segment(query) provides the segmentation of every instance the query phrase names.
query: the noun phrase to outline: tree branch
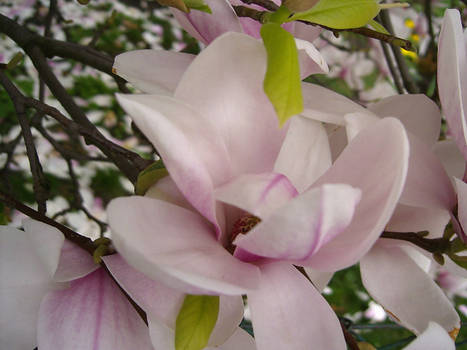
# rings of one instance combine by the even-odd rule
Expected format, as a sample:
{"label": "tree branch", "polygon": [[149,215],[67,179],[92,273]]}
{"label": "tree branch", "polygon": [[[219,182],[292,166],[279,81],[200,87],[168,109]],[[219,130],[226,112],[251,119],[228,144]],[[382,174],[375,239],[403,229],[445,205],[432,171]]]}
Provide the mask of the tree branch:
{"label": "tree branch", "polygon": [[[394,47],[401,47],[407,50],[413,50],[413,47],[410,41],[388,34],[381,33],[365,27],[345,29],[338,29],[332,28],[314,23],[309,22],[300,20],[299,22],[309,25],[321,27],[321,28],[332,31],[336,36],[340,32],[350,32],[358,34],[375,39],[386,42]],[[238,17],[248,17],[253,19],[261,23],[265,23],[265,16],[270,12],[266,11],[259,11],[252,8],[247,7],[243,6],[233,6],[234,9]]]}
{"label": "tree branch", "polygon": [[444,238],[439,238],[431,239],[423,237],[419,234],[414,232],[396,232],[386,231],[381,234],[380,238],[385,238],[401,240],[409,242],[429,252],[434,253],[444,253],[448,250],[450,246],[449,241]]}
{"label": "tree branch", "polygon": [[[95,144],[105,155],[109,157],[126,176],[133,182],[135,182],[139,173],[147,167],[151,162],[142,158],[137,154],[114,144],[106,139],[98,130],[87,118],[83,111],[78,107],[71,96],[69,95],[51,70],[41,49],[36,45],[35,40],[38,36],[33,34],[29,31],[6,17],[0,14],[0,32],[4,32],[9,36],[23,48],[31,59],[41,78],[49,88],[52,93],[62,105],[69,114],[71,118],[84,127],[88,129],[88,134],[90,133],[96,136],[94,139],[89,139],[88,135],[84,135],[87,142]],[[111,70],[111,64],[106,67]],[[40,37],[44,40],[51,40],[46,38]],[[114,146],[109,147],[110,143]]]}
{"label": "tree branch", "polygon": [[0,83],[5,89],[13,103],[22,132],[25,143],[27,156],[28,156],[33,182],[34,195],[38,205],[38,209],[41,214],[45,214],[46,210],[46,201],[49,197],[48,184],[44,176],[41,164],[37,153],[26,112],[25,106],[21,94],[6,76],[4,72],[0,68]]}
{"label": "tree branch", "polygon": [[[392,51],[396,60],[405,87],[408,92],[412,94],[415,94],[419,92],[418,86],[416,85],[411,76],[409,71],[404,57],[403,57],[399,48],[391,46]],[[381,11],[379,15],[378,15],[381,22],[390,32],[394,32],[392,24],[389,15],[387,11]],[[404,46],[403,48],[407,50]]]}

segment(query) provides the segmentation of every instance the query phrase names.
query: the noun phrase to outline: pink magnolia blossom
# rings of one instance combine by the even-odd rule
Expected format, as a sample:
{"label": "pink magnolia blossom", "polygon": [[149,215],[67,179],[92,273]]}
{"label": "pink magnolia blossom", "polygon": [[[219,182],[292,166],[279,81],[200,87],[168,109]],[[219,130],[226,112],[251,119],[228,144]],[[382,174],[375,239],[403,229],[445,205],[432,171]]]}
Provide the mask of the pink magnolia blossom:
{"label": "pink magnolia blossom", "polygon": [[[129,266],[117,255],[104,257],[106,265],[113,276],[148,316],[150,330],[146,325],[117,285],[105,270],[96,265],[90,255],[70,242],[64,240],[62,233],[50,226],[33,220],[24,220],[25,231],[7,227],[0,227],[2,254],[2,280],[0,300],[1,312],[1,323],[0,344],[2,348],[16,350],[31,349],[37,346],[42,349],[63,349],[126,350],[132,348],[153,350],[152,342],[160,347],[160,338],[173,339],[173,326],[185,294],[149,279]],[[232,350],[236,345],[248,350],[255,350],[253,338],[238,327],[243,315],[243,303],[240,296],[222,296],[220,302],[220,313],[209,344],[221,350]],[[164,349],[175,349],[167,344]]]}
{"label": "pink magnolia blossom", "polygon": [[[171,10],[180,24],[188,33],[201,42],[207,45],[221,35],[227,32],[237,32],[247,34],[256,38],[260,38],[260,32],[261,24],[257,21],[250,18],[242,17],[237,16],[232,6],[237,5],[247,6],[239,0],[205,0],[212,10],[212,14],[194,10],[188,14],[176,9]],[[303,78],[312,74],[323,73],[328,73],[329,69],[323,57],[311,42],[316,39],[321,31],[319,27],[312,26],[296,22],[283,24],[283,27],[291,33],[295,38],[301,64],[301,74]],[[262,10],[262,8],[256,5],[252,5],[251,7]],[[279,1],[275,0],[274,2],[280,5]]]}
{"label": "pink magnolia blossom", "polygon": [[37,346],[42,349],[128,349],[135,346],[139,349],[152,349],[147,327],[128,301],[105,271],[97,266],[87,253],[64,239],[63,234],[51,226],[32,220],[24,220],[25,232],[7,227],[1,227],[2,253],[1,274],[2,280],[0,300],[1,304],[1,323],[0,344],[2,348],[16,350],[32,349]]}
{"label": "pink magnolia blossom", "polygon": [[[432,238],[441,237],[450,218],[450,214],[455,204],[455,192],[451,182],[439,159],[432,151],[440,132],[441,118],[439,108],[424,95],[402,95],[386,98],[366,109],[346,98],[322,88],[306,84],[304,90],[305,109],[303,113],[306,117],[324,122],[329,130],[328,136],[333,152],[333,158],[337,158],[353,138],[370,126],[380,122],[381,118],[392,116],[398,118],[404,125],[407,131],[410,144],[410,157],[406,184],[397,206],[385,228],[386,231],[403,232],[415,232],[428,230]],[[459,317],[449,300],[427,272],[434,262],[417,249],[401,241],[382,239],[361,259],[360,266],[363,283],[368,291],[397,321],[417,334],[423,332],[431,321],[437,322],[449,332],[457,332],[460,322]],[[318,274],[314,271],[307,270],[312,276],[316,275],[322,288],[333,274]],[[323,109],[319,101],[325,99],[334,99],[334,103]],[[316,95],[321,97],[316,101]]]}
{"label": "pink magnolia blossom", "polygon": [[[173,96],[149,95],[119,95],[118,100],[161,154],[170,176],[159,181],[145,196],[115,199],[108,207],[108,215],[115,247],[127,262],[150,278],[191,294],[247,295],[258,349],[301,349],[311,344],[317,349],[346,349],[337,317],[319,293],[293,265],[307,266],[326,271],[334,271],[354,264],[369,250],[387,223],[403,189],[408,163],[408,143],[402,123],[392,118],[383,119],[355,138],[331,167],[331,154],[325,130],[318,122],[297,115],[281,130],[272,106],[263,91],[262,83],[266,67],[266,53],[260,42],[245,35],[230,33],[220,37],[198,55],[187,68],[177,67],[181,77]],[[117,72],[131,72],[120,57]],[[153,82],[160,85],[156,77],[145,78],[147,88]],[[331,99],[320,99],[323,107],[336,102]],[[152,66],[163,65],[162,61],[154,60]]]}
{"label": "pink magnolia blossom", "polygon": [[[437,73],[439,94],[445,117],[448,123],[450,132],[465,160],[467,160],[467,122],[466,117],[467,95],[467,34],[462,32],[462,25],[459,11],[447,9],[445,13],[439,40],[438,57],[438,71]],[[462,181],[456,179],[456,183],[458,198],[458,217],[452,217],[454,227],[459,236],[467,243],[467,236],[464,231],[467,226],[467,193],[466,174],[465,172]]]}

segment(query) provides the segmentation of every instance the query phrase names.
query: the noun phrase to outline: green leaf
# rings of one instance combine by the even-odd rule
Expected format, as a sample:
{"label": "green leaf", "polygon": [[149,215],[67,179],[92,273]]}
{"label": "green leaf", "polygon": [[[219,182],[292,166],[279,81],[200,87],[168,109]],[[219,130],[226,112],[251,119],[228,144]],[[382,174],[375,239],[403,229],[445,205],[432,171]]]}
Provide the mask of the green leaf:
{"label": "green leaf", "polygon": [[152,164],[142,171],[138,176],[135,186],[135,194],[140,195],[144,195],[147,190],[158,181],[162,178],[168,175],[168,172],[163,163],[161,159]]}
{"label": "green leaf", "polygon": [[18,64],[20,64],[23,59],[24,55],[20,52],[17,52],[13,57],[7,64],[7,69],[11,69],[15,68]]}
{"label": "green leaf", "polygon": [[204,1],[205,0],[184,0],[184,2],[189,9],[192,9],[197,10],[211,14],[212,14],[212,12],[210,8]]}
{"label": "green leaf", "polygon": [[319,0],[284,0],[283,3],[287,8],[294,12],[301,12],[306,11],[312,8]]}
{"label": "green leaf", "polygon": [[390,34],[383,25],[376,21],[372,19],[367,23],[376,31],[385,34]]}
{"label": "green leaf", "polygon": [[380,9],[376,0],[321,0],[313,7],[307,11],[296,13],[287,21],[298,20],[303,20],[336,29],[344,29],[355,28],[364,26],[379,13]]}
{"label": "green leaf", "polygon": [[290,117],[299,113],[303,110],[303,102],[297,49],[295,43],[293,36],[276,23],[267,23],[261,27],[261,34],[267,53],[267,69],[263,85],[266,94],[273,105],[278,116],[280,125],[283,125]]}
{"label": "green leaf", "polygon": [[280,24],[285,23],[288,18],[291,14],[290,10],[282,4],[275,12],[269,14],[268,19],[267,17],[268,22],[272,22]]}
{"label": "green leaf", "polygon": [[183,304],[176,320],[175,337],[175,350],[201,350],[207,346],[211,333],[217,321],[219,310],[219,296],[187,295],[184,300]]}
{"label": "green leaf", "polygon": [[454,263],[455,263],[459,266],[467,270],[467,256],[461,256],[454,254],[448,254],[448,255]]}

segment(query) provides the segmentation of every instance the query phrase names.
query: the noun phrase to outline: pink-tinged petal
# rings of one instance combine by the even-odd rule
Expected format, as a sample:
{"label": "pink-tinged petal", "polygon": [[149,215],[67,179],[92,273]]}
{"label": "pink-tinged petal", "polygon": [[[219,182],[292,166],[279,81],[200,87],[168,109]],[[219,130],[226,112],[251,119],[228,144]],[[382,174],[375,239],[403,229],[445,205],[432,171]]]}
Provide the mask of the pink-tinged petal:
{"label": "pink-tinged petal", "polygon": [[[178,313],[185,297],[184,293],[166,286],[158,281],[153,280],[147,277],[127,264],[119,254],[114,254],[103,258],[107,267],[119,284],[138,305],[147,313],[148,317],[153,323],[152,327],[153,337],[153,345],[157,348],[169,349],[160,345],[166,337],[167,327],[172,330],[175,329],[175,324]],[[243,316],[243,302],[241,296],[221,296],[218,320],[211,336],[209,344],[213,346],[224,343],[235,331]],[[160,340],[156,342],[156,338]]]}
{"label": "pink-tinged petal", "polygon": [[466,162],[453,140],[443,140],[436,143],[433,147],[433,151],[441,162],[443,166],[451,180],[454,186],[453,177],[463,178],[466,165]]}
{"label": "pink-tinged petal", "polygon": [[467,238],[465,233],[467,230],[467,184],[455,177],[456,189],[457,187],[458,209],[458,221],[462,228],[462,232],[458,232],[459,236],[463,239],[464,242],[467,242]]}
{"label": "pink-tinged petal", "polygon": [[196,211],[191,204],[187,200],[183,194],[179,189],[176,184],[170,176],[166,176],[158,181],[146,191],[145,196],[151,198],[160,200],[165,201],[184,208],[192,211]]}
{"label": "pink-tinged petal", "polygon": [[[185,101],[201,114],[211,121],[227,147],[228,156],[234,174],[270,172],[279,151],[287,129],[286,127],[280,128],[274,110],[263,89],[263,82],[266,69],[266,51],[261,42],[246,35],[235,33],[229,33],[223,35],[200,53],[187,70],[175,93],[175,97]],[[221,153],[215,148],[211,148],[211,153]]]}
{"label": "pink-tinged petal", "polygon": [[344,116],[346,133],[347,134],[347,138],[349,142],[362,130],[380,120],[377,116],[357,112],[355,113],[349,113]]}
{"label": "pink-tinged petal", "polygon": [[412,232],[429,231],[432,238],[437,238],[442,236],[444,230],[450,219],[449,213],[445,210],[426,208],[407,206],[400,203],[396,208],[386,228],[387,231],[402,232]]}
{"label": "pink-tinged petal", "polygon": [[331,153],[327,134],[321,123],[299,116],[297,116],[291,119],[287,134],[274,166],[274,171],[286,175],[300,194],[306,189],[331,166]]}
{"label": "pink-tinged petal", "polygon": [[113,350],[143,349],[152,350],[149,335],[149,330],[133,307],[116,285],[102,268],[85,277],[71,282],[70,288],[51,292],[45,297],[41,304],[38,323],[38,347],[42,350],[66,349]]}
{"label": "pink-tinged petal", "polygon": [[298,50],[300,67],[300,73],[302,80],[312,74],[323,74],[329,73],[329,68],[324,58],[314,45],[307,41],[299,39],[295,39],[296,46]]}
{"label": "pink-tinged petal", "polygon": [[232,335],[226,342],[221,345],[217,347],[207,347],[206,350],[236,350],[240,349],[245,350],[256,350],[255,342],[253,337],[244,330],[239,327],[237,327],[235,332]]}
{"label": "pink-tinged petal", "polygon": [[445,12],[439,40],[437,73],[438,89],[444,115],[449,125],[449,128],[459,148],[467,160],[467,123],[466,119],[467,97],[467,51],[463,36],[462,28],[462,24],[459,11],[452,9],[445,10]]}
{"label": "pink-tinged petal", "polygon": [[73,243],[65,241],[62,248],[58,267],[53,278],[55,282],[63,282],[68,281],[82,277],[99,268],[99,265],[95,263],[90,254]]}
{"label": "pink-tinged petal", "polygon": [[174,328],[176,317],[185,297],[185,293],[169,287],[158,281],[149,278],[126,263],[124,259],[119,254],[116,254],[103,257],[104,262],[114,278],[125,291],[147,314],[149,319],[155,317],[169,327]]}
{"label": "pink-tinged petal", "polygon": [[339,322],[334,312],[325,300],[306,278],[293,266],[293,265],[281,262],[268,264],[261,266],[261,281],[259,289],[248,294],[248,303],[250,308],[256,342],[258,350],[302,350],[312,346],[316,349],[330,349],[337,350],[346,348]]}
{"label": "pink-tinged petal", "polygon": [[216,199],[235,206],[263,219],[268,217],[278,208],[282,206],[291,199],[298,195],[298,192],[290,182],[287,177],[281,174],[273,173],[264,173],[262,174],[248,174],[237,177],[232,181],[216,189],[215,194]]}
{"label": "pink-tinged petal", "polygon": [[33,349],[36,345],[36,325],[40,303],[45,294],[53,287],[52,278],[57,266],[61,247],[64,239],[62,234],[55,228],[33,220],[24,220],[25,232],[8,226],[0,226],[0,348],[14,350]]}
{"label": "pink-tinged petal", "polygon": [[345,183],[362,190],[361,199],[350,224],[347,229],[325,245],[311,258],[309,266],[319,270],[328,271],[335,271],[354,264],[368,251],[384,229],[391,216],[398,201],[404,185],[408,166],[409,148],[406,132],[400,121],[393,118],[385,118],[360,132],[345,149],[333,165],[313,186],[320,186],[327,183]]}
{"label": "pink-tinged petal", "polygon": [[396,246],[386,247],[382,244],[378,244],[360,261],[360,266],[363,284],[372,297],[379,303],[401,324],[417,334],[422,333],[427,327],[430,321],[438,322],[448,333],[460,327],[460,320],[458,315],[448,299],[436,284],[403,250]]}
{"label": "pink-tinged petal", "polygon": [[327,272],[319,271],[309,267],[304,267],[305,271],[315,287],[321,294],[327,285],[328,285],[334,274],[333,272]]}
{"label": "pink-tinged petal", "polygon": [[212,227],[200,216],[183,208],[164,202],[148,198],[135,196],[113,200],[108,207],[108,217],[114,243],[119,252],[129,264],[147,276],[165,283],[169,286],[189,293],[204,294],[208,292],[233,295],[238,294],[243,294],[247,291],[255,288],[258,282],[259,271],[257,267],[250,264],[243,263],[232,256],[221,246],[212,233]]}
{"label": "pink-tinged petal", "polygon": [[226,32],[243,32],[240,22],[228,0],[204,0],[206,4],[210,7],[212,14],[194,10],[187,14],[175,9],[172,10],[174,16],[179,22],[182,27],[193,37],[207,45],[213,41],[219,36]]}
{"label": "pink-tinged petal", "polygon": [[408,94],[404,95],[397,95],[386,98],[374,104],[372,104],[367,108],[382,118],[391,116],[399,119],[403,124],[407,131],[418,137],[422,141],[429,145],[435,144],[439,137],[441,122],[441,115],[438,106],[430,99],[426,96],[421,94]]}
{"label": "pink-tinged petal", "polygon": [[[225,145],[217,133],[213,124],[190,107],[170,97],[151,95],[117,95],[118,100],[125,110],[129,113],[140,128],[159,151],[172,178],[181,191],[192,205],[213,224],[217,225],[215,202],[213,196],[213,186],[226,181],[229,177],[231,170],[228,162],[229,158]],[[174,143],[178,147],[173,147]]]}
{"label": "pink-tinged petal", "polygon": [[456,347],[454,342],[446,331],[438,324],[434,322],[430,322],[426,330],[417,337],[417,339],[410,343],[404,350],[441,350],[439,349],[448,350],[455,350]]}
{"label": "pink-tinged petal", "polygon": [[345,229],[351,221],[356,207],[360,199],[360,190],[344,184],[327,184],[317,188],[311,189],[291,200],[285,205],[276,210],[272,215],[255,226],[251,231],[244,235],[240,234],[233,242],[236,246],[256,255],[270,258],[294,260],[300,260],[307,259],[324,245]]}
{"label": "pink-tinged petal", "polygon": [[208,347],[220,346],[234,336],[243,317],[244,311],[244,306],[242,296],[220,296],[219,312],[217,322],[212,332],[208,343]]}
{"label": "pink-tinged petal", "polygon": [[294,21],[293,23],[294,25],[292,33],[294,36],[296,38],[308,41],[308,42],[312,42],[317,38],[318,38],[322,30],[320,27],[315,26],[311,26],[300,22]]}
{"label": "pink-tinged petal", "polygon": [[344,115],[350,113],[358,112],[366,114],[372,114],[363,107],[343,96],[326,88],[317,85],[306,83],[302,83],[302,90],[304,102],[304,110],[301,115],[308,118],[332,124],[343,125],[345,124]]}
{"label": "pink-tinged petal", "polygon": [[23,226],[30,243],[30,247],[32,247],[38,260],[47,273],[51,278],[56,272],[61,253],[62,248],[65,240],[63,235],[57,228],[35,220],[29,219],[25,219],[23,222]]}
{"label": "pink-tinged petal", "polygon": [[410,151],[410,159],[405,188],[401,196],[400,201],[402,204],[420,207],[446,210],[450,211],[454,206],[456,201],[455,192],[448,176],[437,156],[432,151],[428,145],[418,140],[419,139],[409,133]]}
{"label": "pink-tinged petal", "polygon": [[174,329],[168,326],[162,321],[155,317],[152,318],[148,318],[148,322],[151,341],[155,349],[171,350],[175,350],[175,333]]}
{"label": "pink-tinged petal", "polygon": [[183,74],[195,56],[190,54],[160,50],[136,50],[117,55],[113,67],[114,73],[123,78],[145,93],[157,94],[172,95]]}

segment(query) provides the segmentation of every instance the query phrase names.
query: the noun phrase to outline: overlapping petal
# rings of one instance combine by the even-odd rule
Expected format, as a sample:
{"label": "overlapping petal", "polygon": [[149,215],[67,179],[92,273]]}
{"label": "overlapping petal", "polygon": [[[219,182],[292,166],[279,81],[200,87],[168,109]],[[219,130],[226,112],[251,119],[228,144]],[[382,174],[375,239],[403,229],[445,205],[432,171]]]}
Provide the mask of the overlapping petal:
{"label": "overlapping petal", "polygon": [[299,194],[285,175],[274,173],[264,173],[262,174],[247,174],[237,177],[232,181],[216,189],[215,193],[216,199],[235,206],[248,212],[264,220],[268,217],[278,208]]}
{"label": "overlapping petal", "polygon": [[312,346],[317,349],[345,350],[346,346],[337,317],[326,301],[301,273],[291,264],[282,262],[261,265],[261,282],[259,287],[256,291],[249,293],[248,298],[253,324],[256,343],[259,349],[278,350],[288,349],[293,350],[303,350],[304,346]]}
{"label": "overlapping petal", "polygon": [[129,264],[151,278],[160,280],[171,287],[180,288],[186,292],[194,294],[218,293],[223,294],[243,294],[257,286],[259,274],[258,267],[240,261],[231,256],[219,243],[214,236],[211,226],[197,214],[169,203],[142,197],[129,197],[114,200],[108,206],[108,216],[116,248]]}
{"label": "overlapping petal", "polygon": [[406,94],[404,95],[397,95],[386,98],[376,103],[370,105],[368,109],[373,112],[381,118],[390,116],[398,118],[404,125],[407,131],[416,136],[422,141],[428,145],[433,145],[438,141],[441,124],[441,115],[439,109],[435,103],[425,95],[419,94]]}
{"label": "overlapping petal", "polygon": [[0,348],[14,350],[33,349],[36,345],[36,325],[40,302],[46,293],[53,287],[52,279],[57,267],[60,255],[60,250],[64,240],[63,235],[55,228],[33,220],[24,220],[25,232],[11,227],[0,226]]}
{"label": "overlapping petal", "polygon": [[207,45],[219,36],[227,32],[243,32],[242,26],[240,22],[228,0],[204,0],[211,10],[212,14],[207,13],[200,11],[191,11],[187,14],[175,9],[172,10],[174,16],[188,33],[198,40]]}
{"label": "overlapping petal", "polygon": [[186,72],[176,90],[175,97],[186,102],[202,115],[211,121],[226,146],[232,168],[235,175],[246,173],[258,173],[271,171],[288,127],[279,128],[276,115],[272,106],[263,90],[263,82],[266,69],[266,51],[261,42],[250,37],[237,33],[228,33],[219,38],[197,56]]}
{"label": "overlapping petal", "polygon": [[89,254],[75,244],[65,240],[62,248],[58,266],[53,278],[57,282],[63,282],[68,281],[82,277],[99,268],[99,265],[97,265]]}
{"label": "overlapping petal", "polygon": [[80,279],[71,282],[70,288],[51,292],[45,297],[41,304],[38,323],[38,347],[44,350],[67,349],[118,350],[125,350],[133,348],[144,350],[152,350],[148,328],[130,303],[103,269],[99,269]]}
{"label": "overlapping petal", "polygon": [[331,152],[327,135],[325,130],[321,123],[301,116],[297,116],[291,119],[287,134],[278,156],[274,165],[274,171],[286,175],[300,194],[306,189],[326,171],[331,165]]}
{"label": "overlapping petal", "polygon": [[467,123],[466,119],[467,97],[467,51],[462,30],[462,24],[459,11],[452,9],[446,9],[439,39],[437,73],[438,89],[443,111],[454,139],[463,155],[467,160]]}
{"label": "overlapping petal", "polygon": [[417,339],[410,343],[404,350],[441,350],[439,349],[448,350],[455,350],[456,347],[453,341],[445,330],[441,326],[434,322],[430,322],[426,330],[417,337]]}
{"label": "overlapping petal", "polygon": [[245,235],[238,235],[234,242],[236,246],[256,255],[270,258],[292,260],[303,260],[309,257],[346,228],[351,221],[357,205],[360,199],[360,190],[344,184],[326,184],[322,186],[311,189],[291,200],[285,205],[279,208],[265,220],[258,224],[249,232]]}
{"label": "overlapping petal", "polygon": [[458,315],[448,299],[432,279],[401,249],[397,246],[384,247],[384,242],[376,244],[369,253],[361,260],[360,265],[363,283],[368,292],[401,324],[418,334],[422,333],[428,326],[431,321],[439,323],[448,333],[460,328],[460,320]]}
{"label": "overlapping petal", "polygon": [[[119,102],[132,117],[140,128],[159,151],[172,178],[190,203],[204,215],[211,223],[217,224],[215,205],[212,192],[216,182],[222,182],[228,180],[231,170],[228,154],[224,143],[218,134],[215,126],[202,115],[183,103],[170,97],[153,95],[118,95]],[[174,143],[178,147],[173,147]]]}
{"label": "overlapping petal", "polygon": [[362,196],[351,223],[344,231],[325,245],[310,258],[309,265],[315,269],[327,271],[334,271],[351,265],[358,261],[371,247],[377,239],[392,215],[405,183],[408,165],[409,151],[407,135],[401,123],[393,118],[385,118],[359,133],[346,148],[332,166],[313,186],[320,186],[327,183],[345,183],[362,190]]}
{"label": "overlapping petal", "polygon": [[136,50],[123,53],[116,56],[113,67],[114,73],[123,78],[145,93],[157,94],[172,95],[183,74],[195,56],[190,54],[184,53],[161,50]]}
{"label": "overlapping petal", "polygon": [[[119,254],[104,257],[105,264],[119,284],[128,294],[147,314],[150,321],[151,335],[153,345],[157,348],[172,349],[162,344],[171,344],[173,341],[174,333],[176,318],[186,294],[147,277],[127,264]],[[217,346],[225,343],[235,332],[243,316],[243,302],[241,296],[220,296],[220,302],[219,313],[216,325],[212,332],[209,344],[212,346]]]}

